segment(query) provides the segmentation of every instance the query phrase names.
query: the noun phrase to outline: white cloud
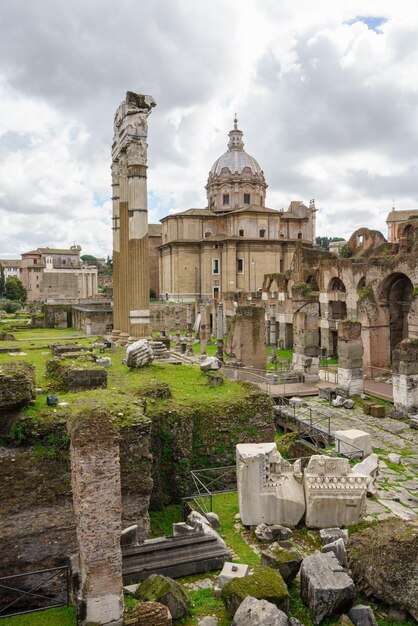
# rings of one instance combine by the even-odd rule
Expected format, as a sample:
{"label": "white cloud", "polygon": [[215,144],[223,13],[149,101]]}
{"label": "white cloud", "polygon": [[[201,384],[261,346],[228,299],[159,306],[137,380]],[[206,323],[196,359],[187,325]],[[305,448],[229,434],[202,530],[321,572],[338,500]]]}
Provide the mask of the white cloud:
{"label": "white cloud", "polygon": [[[285,208],[292,199],[317,199],[319,233],[348,236],[359,224],[386,230],[384,221],[394,198],[398,208],[418,207],[417,177],[418,95],[414,82],[418,67],[418,8],[415,1],[369,0],[351,0],[347,4],[330,0],[264,0],[196,2],[192,0],[88,0],[63,4],[57,12],[54,0],[17,0],[3,9],[0,53],[0,256],[15,256],[31,246],[81,244],[84,251],[102,256],[110,252],[110,150],[114,111],[128,89],[153,94],[158,105],[149,119],[149,162],[150,222],[172,211],[204,205],[206,176],[214,160],[225,151],[235,109],[247,149],[262,164],[269,186],[268,205]],[[381,18],[382,24],[376,29],[372,18]]]}

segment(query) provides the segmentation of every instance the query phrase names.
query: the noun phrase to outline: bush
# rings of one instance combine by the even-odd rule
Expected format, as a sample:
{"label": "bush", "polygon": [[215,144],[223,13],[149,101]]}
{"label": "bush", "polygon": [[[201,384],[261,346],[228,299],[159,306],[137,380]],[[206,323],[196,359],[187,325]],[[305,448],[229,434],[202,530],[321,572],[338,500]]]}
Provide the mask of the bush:
{"label": "bush", "polygon": [[14,313],[22,308],[20,303],[6,298],[1,298],[0,301],[0,309],[5,311],[10,314]]}
{"label": "bush", "polygon": [[339,253],[340,257],[346,258],[350,258],[352,256],[352,252],[348,244],[344,244],[341,248]]}

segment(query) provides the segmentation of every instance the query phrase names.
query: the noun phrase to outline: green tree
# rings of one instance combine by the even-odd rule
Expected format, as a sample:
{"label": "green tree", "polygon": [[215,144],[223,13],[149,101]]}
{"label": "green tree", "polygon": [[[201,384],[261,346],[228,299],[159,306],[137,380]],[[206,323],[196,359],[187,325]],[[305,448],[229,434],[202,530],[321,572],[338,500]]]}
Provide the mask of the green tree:
{"label": "green tree", "polygon": [[0,295],[1,297],[4,293],[5,285],[5,278],[4,269],[1,263],[0,266]]}
{"label": "green tree", "polygon": [[5,284],[4,294],[7,299],[16,301],[25,302],[27,298],[27,292],[23,284],[18,278],[13,276],[9,276],[6,281]]}
{"label": "green tree", "polygon": [[325,250],[328,251],[329,249],[329,243],[332,242],[337,241],[341,241],[344,239],[339,237],[317,236],[315,242],[319,245]]}
{"label": "green tree", "polygon": [[97,267],[100,267],[100,263],[98,259],[92,255],[86,254],[87,255],[83,255],[79,258],[86,264],[89,265],[93,265]]}
{"label": "green tree", "polygon": [[340,257],[346,258],[350,258],[352,256],[352,252],[348,244],[344,244],[341,248],[339,253]]}

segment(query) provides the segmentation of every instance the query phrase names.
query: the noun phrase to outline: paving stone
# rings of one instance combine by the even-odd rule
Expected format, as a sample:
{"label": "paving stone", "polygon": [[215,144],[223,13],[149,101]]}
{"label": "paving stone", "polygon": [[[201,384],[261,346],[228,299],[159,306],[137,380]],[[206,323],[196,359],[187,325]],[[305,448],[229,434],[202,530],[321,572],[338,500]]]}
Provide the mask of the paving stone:
{"label": "paving stone", "polygon": [[416,513],[410,509],[406,508],[401,504],[392,500],[385,500],[381,502],[394,513],[394,515],[404,520],[408,520],[415,519],[418,517]]}

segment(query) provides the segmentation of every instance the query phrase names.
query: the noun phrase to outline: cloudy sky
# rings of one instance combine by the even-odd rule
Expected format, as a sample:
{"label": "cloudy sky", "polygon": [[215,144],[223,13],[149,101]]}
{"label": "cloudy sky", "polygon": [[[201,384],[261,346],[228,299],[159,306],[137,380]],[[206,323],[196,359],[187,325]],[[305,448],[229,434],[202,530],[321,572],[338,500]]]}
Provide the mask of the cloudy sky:
{"label": "cloudy sky", "polygon": [[317,200],[319,235],[347,236],[363,225],[386,232],[385,218],[394,203],[398,209],[418,208],[418,2],[412,0],[169,0],[0,0],[0,258],[18,258],[20,253],[37,246],[64,246],[80,242],[84,252],[104,256],[111,253],[110,151],[114,112],[128,90],[151,94],[158,102],[149,119],[148,181],[150,221],[155,222],[169,212],[205,206],[205,183],[211,165],[225,149],[235,110],[248,152],[258,160],[269,184],[267,206],[285,209],[291,200]]}

